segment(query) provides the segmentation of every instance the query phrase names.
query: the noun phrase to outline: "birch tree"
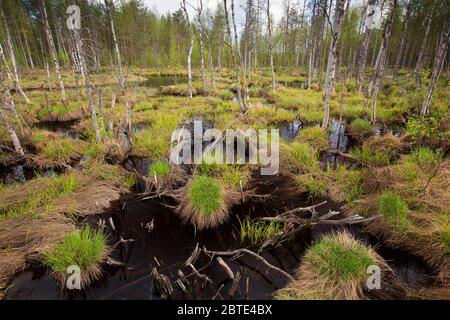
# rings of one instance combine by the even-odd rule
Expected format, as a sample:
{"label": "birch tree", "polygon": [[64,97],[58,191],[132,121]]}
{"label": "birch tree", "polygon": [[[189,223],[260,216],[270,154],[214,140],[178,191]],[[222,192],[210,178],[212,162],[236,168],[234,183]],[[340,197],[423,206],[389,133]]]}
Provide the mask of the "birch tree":
{"label": "birch tree", "polygon": [[[9,134],[15,150],[18,154],[24,155],[24,152],[17,134],[10,120],[12,118],[16,120],[15,122],[18,123],[19,119],[18,113],[16,109],[14,101],[11,95],[10,89],[6,77],[5,70],[6,66],[4,62],[3,58],[0,57],[0,81],[6,96],[0,95],[0,121],[5,127],[8,133]],[[8,116],[12,114],[12,117]]]}
{"label": "birch tree", "polygon": [[[14,51],[14,47],[11,35],[7,21],[1,5],[0,7],[0,13],[3,20],[5,26],[6,38],[6,44],[8,48],[9,57],[11,58],[12,70],[13,70],[12,75],[8,76],[12,79],[15,89],[21,94],[24,99],[26,103],[32,103],[28,97],[23,90],[20,84],[19,72],[17,68],[17,64],[16,55]],[[4,58],[3,48],[2,48],[0,43],[0,49]],[[6,58],[5,60],[4,59],[6,65]]]}
{"label": "birch tree", "polygon": [[397,74],[399,69],[401,65],[402,59],[404,53],[406,42],[406,37],[408,33],[411,14],[412,8],[412,3],[410,3],[414,0],[407,0],[407,5],[406,12],[402,34],[401,40],[394,67],[395,69],[393,74]]}
{"label": "birch tree", "polygon": [[383,35],[383,40],[377,57],[374,74],[371,83],[369,84],[367,97],[370,97],[373,89],[372,104],[371,121],[374,126],[376,122],[377,102],[378,96],[384,74],[388,56],[388,52],[392,33],[393,22],[397,8],[397,0],[392,0],[391,9],[385,24]]}
{"label": "birch tree", "polygon": [[270,0],[266,0],[265,7],[264,9],[266,14],[267,22],[267,39],[269,54],[270,66],[271,70],[272,90],[272,94],[275,95],[276,89],[275,69],[274,66],[273,48],[272,29],[272,18],[270,8],[271,10],[271,4]]}
{"label": "birch tree", "polygon": [[112,37],[115,53],[116,59],[118,78],[120,88],[122,96],[123,95],[125,95],[125,81],[123,75],[122,65],[120,52],[118,43],[115,30],[113,13],[114,7],[114,5],[111,0],[105,0],[105,3],[107,10],[110,23],[110,26]]}
{"label": "birch tree", "polygon": [[203,36],[205,32],[202,13],[203,11],[203,4],[202,0],[198,0],[198,5],[196,9],[197,13],[197,17],[196,17],[198,28],[198,35],[200,48],[201,68],[202,75],[203,89],[206,93],[207,89],[206,69],[205,66],[205,51],[204,47]]}
{"label": "birch tree", "polygon": [[52,33],[50,27],[47,14],[45,0],[39,0],[39,4],[42,17],[42,21],[44,26],[44,29],[52,60],[55,67],[55,71],[56,73],[59,86],[61,95],[61,99],[64,104],[68,104],[67,103],[65,88],[62,78],[60,65],[59,62]]}
{"label": "birch tree", "polygon": [[188,94],[190,99],[194,98],[193,97],[192,73],[192,61],[191,61],[194,44],[194,40],[193,38],[191,25],[186,5],[186,1],[182,0],[181,7],[185,15],[186,20],[189,30],[189,38],[190,36],[188,54],[187,58],[188,76]]}
{"label": "birch tree", "polygon": [[427,95],[421,105],[420,112],[421,115],[429,115],[432,98],[438,82],[447,54],[450,38],[450,24],[446,21],[442,34],[440,38],[439,44],[433,66],[429,87],[427,91]]}
{"label": "birch tree", "polygon": [[436,0],[433,0],[433,2],[431,10],[429,14],[425,23],[425,32],[420,49],[415,68],[414,73],[416,77],[416,88],[417,88],[421,87],[422,73],[422,64],[426,49],[426,45],[428,40],[431,27],[432,19],[436,2]]}
{"label": "birch tree", "polygon": [[[370,42],[371,32],[371,28],[365,24],[365,30],[364,35],[362,40],[358,57],[358,68],[356,78],[356,84],[358,88],[358,92],[361,93],[364,80],[364,73],[367,61],[368,51]],[[365,21],[368,21],[370,16],[376,14],[368,8],[377,4],[377,0],[369,0],[366,9]]]}
{"label": "birch tree", "polygon": [[328,58],[326,78],[325,84],[324,95],[324,116],[322,125],[322,129],[327,129],[329,124],[330,110],[330,105],[331,95],[334,85],[338,52],[338,45],[341,32],[342,25],[344,20],[346,0],[337,0],[336,4],[331,33],[332,31],[332,36],[330,46]]}
{"label": "birch tree", "polygon": [[[237,87],[238,100],[241,110],[242,113],[246,111],[246,100],[242,95],[242,87],[240,75],[240,69],[239,65],[238,58],[235,51],[233,47],[233,39],[230,25],[228,9],[227,0],[224,0],[225,21],[228,37],[230,39],[230,43],[229,44],[232,58],[234,66],[235,66],[235,73],[238,89]],[[232,2],[233,7],[234,7],[233,0],[231,0]],[[235,39],[237,39],[237,35],[235,35]],[[234,10],[231,11],[234,12]]]}
{"label": "birch tree", "polygon": [[83,47],[83,44],[81,36],[81,30],[73,29],[73,33],[75,41],[75,45],[79,60],[81,71],[83,77],[85,82],[86,92],[88,98],[91,117],[93,128],[96,136],[96,140],[99,144],[101,141],[101,137],[96,111],[95,103],[91,85],[90,77]]}

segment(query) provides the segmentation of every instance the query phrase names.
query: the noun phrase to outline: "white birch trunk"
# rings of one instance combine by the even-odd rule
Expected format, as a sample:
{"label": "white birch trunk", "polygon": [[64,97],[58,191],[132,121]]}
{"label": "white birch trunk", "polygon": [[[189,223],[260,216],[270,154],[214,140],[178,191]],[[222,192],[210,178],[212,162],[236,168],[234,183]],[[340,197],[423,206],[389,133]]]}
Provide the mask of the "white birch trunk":
{"label": "white birch trunk", "polygon": [[339,40],[340,36],[345,13],[345,6],[346,0],[337,0],[335,12],[333,21],[332,30],[332,36],[330,45],[330,49],[328,57],[327,71],[325,84],[324,97],[324,116],[322,125],[322,129],[327,129],[329,124],[330,119],[330,106],[331,94],[334,87],[334,83],[335,79],[338,49]]}
{"label": "white birch trunk", "polygon": [[48,20],[47,14],[45,6],[45,0],[39,0],[44,27],[45,32],[51,55],[54,64],[58,82],[60,89],[61,95],[61,99],[64,104],[67,104],[66,94],[64,85],[61,74],[61,70],[52,34]]}

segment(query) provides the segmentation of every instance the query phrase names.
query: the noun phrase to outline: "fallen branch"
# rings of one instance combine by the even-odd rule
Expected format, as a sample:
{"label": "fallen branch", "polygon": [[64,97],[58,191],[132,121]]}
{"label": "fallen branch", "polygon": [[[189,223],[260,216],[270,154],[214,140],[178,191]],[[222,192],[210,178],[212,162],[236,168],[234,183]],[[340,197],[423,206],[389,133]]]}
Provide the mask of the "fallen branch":
{"label": "fallen branch", "polygon": [[294,279],[290,274],[279,268],[271,264],[265,259],[261,256],[249,250],[244,248],[230,251],[210,251],[205,248],[203,250],[205,254],[209,255],[218,256],[234,256],[243,254],[247,254],[252,256],[261,262],[270,269],[271,269],[281,274],[287,278],[292,281],[294,281]]}

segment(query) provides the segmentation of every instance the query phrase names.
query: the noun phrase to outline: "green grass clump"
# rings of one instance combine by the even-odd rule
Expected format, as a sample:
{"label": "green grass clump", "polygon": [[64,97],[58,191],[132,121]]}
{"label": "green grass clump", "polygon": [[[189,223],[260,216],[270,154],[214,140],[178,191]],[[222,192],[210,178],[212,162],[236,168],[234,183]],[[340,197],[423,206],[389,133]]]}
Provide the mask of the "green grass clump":
{"label": "green grass clump", "polygon": [[315,268],[318,274],[331,280],[336,283],[344,282],[350,280],[360,280],[367,278],[367,267],[376,264],[376,259],[372,256],[367,248],[362,244],[354,240],[348,243],[344,242],[332,235],[324,236],[321,241],[311,247],[306,254],[304,259]]}
{"label": "green grass clump", "polygon": [[326,132],[319,127],[309,127],[311,128],[306,128],[301,130],[299,134],[299,140],[306,142],[315,147],[320,148],[325,148],[328,144],[328,138]]}
{"label": "green grass clump", "polygon": [[295,114],[287,110],[283,109],[277,109],[272,107],[266,106],[261,106],[263,107],[254,108],[250,110],[249,115],[252,119],[255,124],[259,126],[264,125],[279,124],[285,122],[290,122],[295,120]]}
{"label": "green grass clump", "polygon": [[136,178],[135,176],[119,166],[110,164],[104,163],[100,161],[91,161],[84,166],[83,172],[88,175],[96,178],[119,187],[123,187],[129,189],[136,184]]}
{"label": "green grass clump", "polygon": [[370,150],[367,146],[363,146],[359,148],[352,149],[350,153],[352,154],[353,158],[364,166],[370,166],[377,167],[386,166],[391,164],[391,156],[389,152],[385,151],[374,151]]}
{"label": "green grass clump", "polygon": [[189,198],[194,208],[198,210],[202,213],[209,216],[213,214],[219,210],[222,205],[223,199],[222,191],[221,187],[216,179],[210,177],[204,176],[196,176],[192,181],[192,183],[189,189]]}
{"label": "green grass clump", "polygon": [[431,170],[436,167],[439,162],[441,157],[441,153],[425,147],[419,147],[412,151],[406,158],[407,161],[416,165],[420,168],[424,170]]}
{"label": "green grass clump", "polygon": [[65,236],[61,243],[56,245],[45,255],[44,264],[51,268],[55,273],[66,273],[69,266],[73,265],[77,265],[81,270],[86,272],[95,267],[101,262],[106,246],[106,238],[101,231],[95,231],[89,227],[85,227],[80,230],[76,230]]}
{"label": "green grass clump", "polygon": [[234,97],[234,93],[229,90],[222,90],[219,94],[220,98],[225,101],[229,101],[233,99]]}
{"label": "green grass clump", "polygon": [[393,228],[406,229],[410,223],[408,219],[408,207],[404,200],[397,194],[390,191],[386,191],[379,196],[378,201],[378,210],[388,222],[389,226]]}
{"label": "green grass clump", "polygon": [[75,158],[81,156],[81,152],[80,143],[74,140],[70,139],[50,139],[46,141],[41,153],[45,159],[61,162],[69,162]]}
{"label": "green grass clump", "polygon": [[237,190],[244,189],[247,187],[248,179],[248,175],[244,172],[243,167],[232,165],[226,165],[222,174],[222,179],[225,184]]}
{"label": "green grass clump", "polygon": [[40,110],[38,115],[41,117],[45,117],[50,115],[50,112],[58,116],[63,116],[76,111],[80,109],[82,105],[81,102],[69,102],[67,106],[63,104],[57,104],[52,106],[48,108],[43,108]]}
{"label": "green grass clump", "polygon": [[360,118],[353,120],[350,126],[350,129],[353,134],[361,135],[365,135],[373,133],[373,129],[372,124],[368,121]]}
{"label": "green grass clump", "polygon": [[242,244],[248,242],[255,246],[262,246],[266,241],[279,234],[283,230],[284,224],[274,221],[269,222],[269,223],[256,220],[252,220],[246,217],[243,221],[240,221],[240,228],[239,237]]}
{"label": "green grass clump", "polygon": [[318,158],[317,151],[307,143],[298,142],[294,142],[286,147],[286,157],[287,161],[288,169],[296,171],[297,170],[309,170],[318,166],[319,162],[318,163]]}
{"label": "green grass clump", "polygon": [[153,105],[152,103],[148,102],[142,102],[135,104],[133,107],[133,111],[138,112],[149,110],[152,110],[154,106]]}
{"label": "green grass clump", "polygon": [[154,176],[154,175],[162,177],[167,176],[170,174],[170,169],[171,171],[170,165],[169,163],[161,161],[156,161],[149,167],[148,171],[148,175],[150,176]]}
{"label": "green grass clump", "polygon": [[301,191],[306,192],[313,198],[326,196],[328,191],[328,187],[327,180],[325,175],[318,172],[316,173],[307,173],[299,175],[294,179],[301,190]]}
{"label": "green grass clump", "polygon": [[170,146],[170,137],[166,137],[159,135],[152,129],[147,129],[134,134],[133,139],[133,154],[140,156],[147,157],[153,160],[161,159],[166,156],[169,150]]}

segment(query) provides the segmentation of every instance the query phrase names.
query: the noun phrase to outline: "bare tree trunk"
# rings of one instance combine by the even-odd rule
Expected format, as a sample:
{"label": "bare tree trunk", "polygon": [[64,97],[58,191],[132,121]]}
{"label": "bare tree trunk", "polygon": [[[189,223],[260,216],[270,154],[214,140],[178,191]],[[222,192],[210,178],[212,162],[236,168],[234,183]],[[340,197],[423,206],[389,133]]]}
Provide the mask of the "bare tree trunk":
{"label": "bare tree trunk", "polygon": [[325,83],[324,100],[324,117],[322,127],[324,130],[328,128],[329,123],[330,111],[330,107],[331,93],[333,89],[336,71],[337,55],[338,45],[342,26],[345,14],[345,8],[346,0],[337,0],[336,5],[332,28],[332,35],[329,54],[328,59],[326,79]]}
{"label": "bare tree trunk", "polygon": [[[4,24],[6,33],[8,50],[11,60],[12,68],[13,70],[12,75],[10,75],[14,85],[14,87],[23,97],[26,103],[31,103],[31,102],[23,90],[20,84],[19,73],[18,71],[16,58],[12,39],[9,27],[3,11],[3,9],[0,5],[0,11]],[[5,60],[4,59],[6,65],[6,58]],[[3,51],[3,48],[0,49],[1,50]]]}
{"label": "bare tree trunk", "polygon": [[396,59],[394,68],[394,75],[398,75],[398,70],[400,67],[405,47],[406,41],[406,37],[409,30],[409,25],[411,13],[411,6],[412,8],[411,1],[413,0],[408,0],[403,31],[402,32],[402,36],[400,45],[398,53]]}
{"label": "bare tree trunk", "polygon": [[[364,73],[367,61],[368,52],[370,41],[371,33],[371,29],[366,26],[366,28],[363,39],[361,44],[359,53],[358,58],[358,69],[356,77],[356,86],[357,84],[359,94],[361,94],[364,80]],[[369,0],[368,5],[375,5],[377,2],[377,0]],[[369,8],[366,8],[367,12],[366,13],[366,20],[368,16],[375,13],[369,12]]]}
{"label": "bare tree trunk", "polygon": [[57,77],[60,89],[61,95],[61,99],[64,104],[67,104],[66,94],[64,85],[61,74],[60,66],[57,55],[55,45],[50,27],[48,20],[47,13],[45,5],[45,0],[39,0],[40,8],[42,16],[45,32],[51,55],[54,64]]}
{"label": "bare tree trunk", "polygon": [[[300,43],[303,30],[305,13],[306,4],[307,0],[303,0],[303,7],[301,16],[300,25],[297,32],[296,31],[295,44],[295,68],[297,69],[299,68],[300,52]],[[297,6],[299,10],[300,5],[299,0]]]}
{"label": "bare tree trunk", "polygon": [[27,38],[28,37],[24,36],[25,43],[27,50],[28,55],[30,63],[32,69],[35,69],[34,61],[32,57],[31,52],[28,41],[27,42]]}
{"label": "bare tree trunk", "polygon": [[423,58],[425,54],[426,46],[428,39],[431,27],[432,19],[436,2],[436,0],[433,0],[433,5],[426,22],[426,30],[424,35],[416,64],[414,73],[416,77],[416,88],[420,88],[421,86],[422,72],[422,66]]}
{"label": "bare tree trunk", "polygon": [[187,63],[188,71],[188,94],[190,99],[194,98],[193,97],[192,75],[191,63],[192,51],[193,53],[194,40],[192,35],[192,31],[191,24],[189,18],[188,12],[186,6],[186,1],[182,0],[182,4],[181,5],[184,12],[185,16],[188,26],[189,29],[190,43],[188,51]]}
{"label": "bare tree trunk", "polygon": [[203,88],[206,93],[207,91],[207,83],[206,74],[205,61],[204,57],[205,53],[203,39],[201,31],[199,31],[199,42],[200,48],[201,64],[202,80],[203,84]]}
{"label": "bare tree trunk", "polygon": [[196,10],[197,10],[197,22],[199,27],[198,34],[200,48],[201,64],[202,77],[203,87],[204,92],[206,93],[208,88],[207,87],[206,69],[205,64],[205,51],[204,47],[203,36],[206,31],[204,27],[202,14],[203,8],[203,4],[202,0],[199,0],[199,5]]}
{"label": "bare tree trunk", "polygon": [[113,93],[112,97],[111,106],[109,117],[109,120],[108,131],[111,137],[113,135],[114,125],[114,112],[116,97]]}
{"label": "bare tree trunk", "polygon": [[242,96],[242,89],[240,75],[240,70],[239,66],[235,52],[233,48],[233,38],[231,32],[227,3],[227,0],[224,0],[225,19],[227,31],[228,36],[230,40],[230,51],[234,66],[235,66],[235,71],[236,79],[238,87],[237,89],[238,97],[238,101],[240,105],[241,109],[241,112],[245,112],[246,109],[244,100]]}
{"label": "bare tree trunk", "polygon": [[213,56],[213,54],[210,36],[205,33],[206,37],[207,37],[208,47],[209,64],[210,70],[210,75],[211,87],[214,92],[216,89],[216,85],[214,71]]}
{"label": "bare tree trunk", "polygon": [[131,109],[131,104],[128,100],[126,103],[126,127],[127,131],[131,134],[132,130]]}
{"label": "bare tree trunk", "polygon": [[426,97],[421,106],[420,111],[420,115],[429,115],[432,98],[444,64],[447,54],[449,44],[450,34],[450,26],[446,20],[446,25],[444,26],[444,30],[441,36],[440,41],[437,52],[434,62],[432,73],[430,80],[430,84],[427,93]]}
{"label": "bare tree trunk", "polygon": [[113,3],[109,0],[105,0],[105,4],[108,10],[108,14],[110,22],[110,26],[116,55],[117,63],[117,68],[119,84],[121,90],[121,94],[125,96],[125,81],[123,75],[121,59],[118,43],[115,31],[113,15],[113,11],[114,7]]}
{"label": "bare tree trunk", "polygon": [[4,58],[3,54],[0,58],[0,81],[2,84],[5,94],[6,99],[6,103],[7,110],[3,110],[3,105],[4,101],[3,96],[0,95],[0,122],[4,124],[9,134],[15,150],[18,154],[24,155],[24,152],[17,134],[10,122],[9,118],[5,112],[8,110],[18,122],[19,120],[19,116],[15,106],[14,100],[12,98],[8,84],[5,76],[4,69],[5,67],[4,62]]}
{"label": "bare tree trunk", "polygon": [[[10,122],[6,113],[3,109],[1,105],[0,107],[0,117],[1,123],[3,123],[6,129],[9,134],[14,147],[14,150],[21,155],[25,155],[24,151],[21,145],[20,141],[16,132]],[[4,99],[0,99],[0,104],[3,100]]]}
{"label": "bare tree trunk", "polygon": [[374,92],[372,98],[372,104],[371,121],[374,126],[376,122],[377,102],[378,96],[384,74],[385,68],[387,63],[388,53],[392,31],[393,23],[395,15],[397,8],[397,0],[393,0],[391,10],[384,29],[383,40],[381,45],[379,54],[377,58],[376,66],[374,75],[368,89],[368,97],[369,97],[373,88],[374,88]]}
{"label": "bare tree trunk", "polygon": [[233,27],[234,35],[234,40],[235,48],[237,53],[238,69],[238,75],[240,74],[239,69],[242,69],[242,89],[243,93],[242,98],[242,108],[241,112],[243,113],[247,111],[248,95],[248,90],[247,86],[245,69],[243,67],[243,62],[241,54],[240,45],[238,39],[238,35],[235,17],[235,11],[234,0],[231,0],[231,15]]}
{"label": "bare tree trunk", "polygon": [[96,140],[99,144],[101,141],[101,136],[97,118],[96,110],[95,106],[94,97],[92,91],[88,69],[84,55],[83,44],[81,39],[80,30],[75,30],[74,28],[73,32],[75,40],[75,44],[76,48],[80,61],[80,65],[83,77],[85,81],[86,92],[88,97],[93,127],[94,131],[96,135]]}
{"label": "bare tree trunk", "polygon": [[266,8],[265,6],[267,20],[268,38],[267,42],[268,40],[269,55],[271,72],[272,88],[272,94],[275,95],[276,89],[276,83],[274,65],[273,51],[272,30],[272,19],[270,11],[270,0],[266,0]]}
{"label": "bare tree trunk", "polygon": [[100,122],[101,128],[104,132],[105,128],[105,124],[104,119],[105,119],[104,114],[104,110],[102,93],[102,89],[100,88],[99,87],[97,91],[98,95],[98,102],[99,106]]}

